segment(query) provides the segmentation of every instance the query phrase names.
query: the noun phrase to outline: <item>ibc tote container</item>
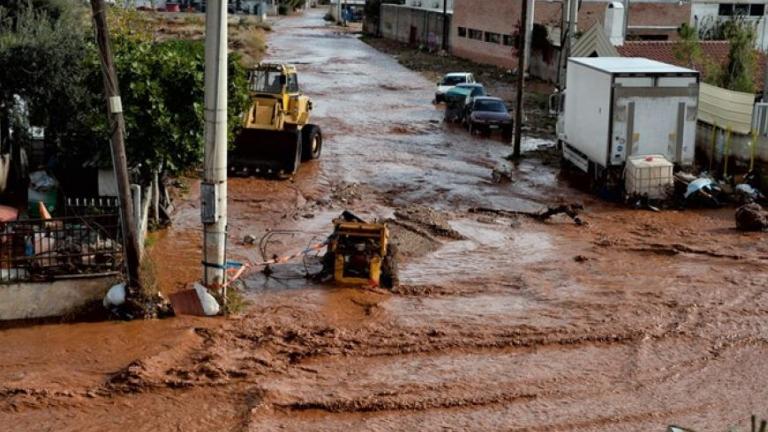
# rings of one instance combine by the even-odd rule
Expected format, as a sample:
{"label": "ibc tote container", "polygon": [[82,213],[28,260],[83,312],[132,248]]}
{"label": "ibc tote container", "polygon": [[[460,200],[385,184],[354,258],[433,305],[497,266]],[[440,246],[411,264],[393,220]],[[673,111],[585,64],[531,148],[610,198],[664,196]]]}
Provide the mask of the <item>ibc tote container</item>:
{"label": "ibc tote container", "polygon": [[673,164],[661,155],[638,155],[629,157],[626,165],[625,178],[625,188],[627,196],[646,196],[652,199],[662,199],[666,197],[669,191],[674,185],[673,168]]}

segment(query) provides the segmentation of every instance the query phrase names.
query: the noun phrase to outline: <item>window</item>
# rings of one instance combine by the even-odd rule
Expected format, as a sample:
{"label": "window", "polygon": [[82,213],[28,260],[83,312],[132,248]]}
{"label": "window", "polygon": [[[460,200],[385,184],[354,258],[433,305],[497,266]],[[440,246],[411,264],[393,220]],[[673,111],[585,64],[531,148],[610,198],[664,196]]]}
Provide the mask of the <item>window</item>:
{"label": "window", "polygon": [[300,91],[297,76],[296,74],[289,74],[287,78],[287,92],[290,93],[297,93]]}
{"label": "window", "polygon": [[719,3],[718,14],[721,16],[763,16],[765,13],[765,3],[758,4],[736,3]]}
{"label": "window", "polygon": [[734,7],[734,15],[744,16],[749,15],[750,11],[750,5],[748,4],[735,4]]}
{"label": "window", "polygon": [[467,28],[463,27],[458,27],[458,36],[461,37],[467,37]]}
{"label": "window", "polygon": [[482,40],[483,32],[479,30],[473,29],[469,29],[468,32],[469,38],[472,39],[478,40]]}
{"label": "window", "polygon": [[496,44],[500,44],[501,42],[501,35],[497,33],[485,32],[485,42],[493,43]]}
{"label": "window", "polygon": [[508,46],[517,46],[517,36],[515,35],[503,35],[503,45]]}
{"label": "window", "polygon": [[283,84],[283,79],[281,71],[256,70],[252,75],[250,81],[250,90],[254,92],[266,93],[270,93],[274,94],[281,93]]}

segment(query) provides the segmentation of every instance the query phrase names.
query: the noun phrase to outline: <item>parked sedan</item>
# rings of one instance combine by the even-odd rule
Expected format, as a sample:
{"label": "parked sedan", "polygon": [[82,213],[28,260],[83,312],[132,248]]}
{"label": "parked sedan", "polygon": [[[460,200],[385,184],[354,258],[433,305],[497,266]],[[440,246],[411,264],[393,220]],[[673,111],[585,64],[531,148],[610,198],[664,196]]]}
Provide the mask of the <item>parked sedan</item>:
{"label": "parked sedan", "polygon": [[486,92],[483,85],[478,83],[462,84],[456,86],[447,92],[444,96],[444,100],[446,104],[445,117],[445,122],[455,123],[459,122],[464,123],[464,119],[468,111],[469,104],[477,97],[482,96],[486,96]]}
{"label": "parked sedan", "polygon": [[493,131],[500,131],[505,140],[511,139],[513,131],[513,119],[504,101],[498,98],[484,96],[475,98],[468,107],[468,113],[465,119],[465,123],[468,129],[471,134],[478,132],[485,136],[490,136]]}
{"label": "parked sedan", "polygon": [[461,72],[463,73],[447,73],[442,80],[437,83],[437,89],[435,95],[435,103],[443,102],[445,93],[460,84],[471,83],[475,82],[474,76],[470,73]]}

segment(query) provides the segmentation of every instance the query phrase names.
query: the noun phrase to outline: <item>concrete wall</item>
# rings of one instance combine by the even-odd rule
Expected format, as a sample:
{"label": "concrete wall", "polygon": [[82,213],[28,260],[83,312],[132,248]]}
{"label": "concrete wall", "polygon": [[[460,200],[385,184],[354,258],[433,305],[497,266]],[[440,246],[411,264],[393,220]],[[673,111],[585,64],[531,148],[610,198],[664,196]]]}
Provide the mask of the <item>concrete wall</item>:
{"label": "concrete wall", "polygon": [[[428,46],[438,50],[442,46],[443,32],[443,15],[441,11],[437,11],[396,5],[384,4],[381,10],[381,21],[379,30],[382,37],[406,43],[411,43]],[[450,29],[451,23],[451,14],[448,14],[448,19],[446,24]],[[448,42],[450,46],[451,39],[449,38]]]}
{"label": "concrete wall", "polygon": [[117,282],[117,278],[113,276],[103,276],[77,279],[60,280],[48,283],[25,283],[0,285],[0,321],[64,316],[93,301],[102,299],[109,288]]}
{"label": "concrete wall", "polygon": [[[729,158],[729,173],[742,173],[747,170],[752,152],[751,141],[751,135],[732,133],[730,148],[728,152]],[[705,123],[699,122],[697,126],[696,145],[697,157],[703,168],[708,171],[710,156],[713,152],[712,126]],[[719,172],[723,165],[723,160],[726,148],[726,132],[720,129],[715,133],[714,155],[714,170]],[[764,175],[768,175],[768,137],[762,136],[758,138],[758,144],[755,153],[756,166],[762,166]],[[768,178],[763,178],[764,184],[768,184]]]}

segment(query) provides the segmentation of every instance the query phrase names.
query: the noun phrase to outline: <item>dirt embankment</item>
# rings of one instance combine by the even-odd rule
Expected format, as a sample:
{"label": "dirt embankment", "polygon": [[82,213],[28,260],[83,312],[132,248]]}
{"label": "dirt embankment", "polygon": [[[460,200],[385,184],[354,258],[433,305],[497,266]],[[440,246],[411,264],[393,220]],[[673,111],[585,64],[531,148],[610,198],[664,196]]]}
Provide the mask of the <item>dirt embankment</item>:
{"label": "dirt embankment", "polygon": [[[267,35],[272,29],[270,25],[259,21],[256,16],[243,15],[230,17],[228,23],[229,48],[242,56],[242,61],[245,66],[252,66],[260,62],[267,50]],[[192,40],[203,40],[205,36],[205,15],[197,13],[172,13],[150,12],[139,12],[137,16],[157,40],[181,39]]]}

